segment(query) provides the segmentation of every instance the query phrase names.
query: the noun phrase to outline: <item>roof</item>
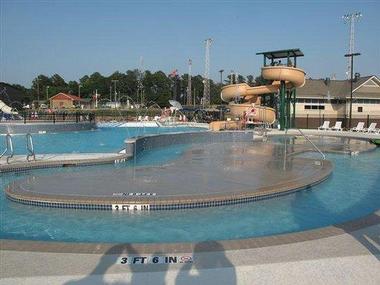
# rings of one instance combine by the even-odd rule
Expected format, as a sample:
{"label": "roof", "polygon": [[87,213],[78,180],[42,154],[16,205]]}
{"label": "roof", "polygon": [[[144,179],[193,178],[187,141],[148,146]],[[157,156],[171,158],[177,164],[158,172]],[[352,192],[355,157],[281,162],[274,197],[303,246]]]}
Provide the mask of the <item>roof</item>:
{"label": "roof", "polygon": [[51,97],[50,100],[65,100],[78,101],[82,101],[82,98],[79,97],[74,95],[64,93],[60,92],[62,93],[59,93]]}
{"label": "roof", "polygon": [[296,49],[289,49],[272,51],[256,53],[256,55],[263,55],[269,59],[275,59],[291,57],[300,57],[304,56],[303,52],[298,48]]}
{"label": "roof", "polygon": [[[351,88],[350,87],[350,82],[347,80],[332,80],[328,83],[325,79],[306,79],[305,85],[302,87],[297,89],[297,97],[304,98],[317,98],[324,97],[330,95],[331,98],[337,98],[344,99],[350,97]],[[356,82],[354,82],[353,86],[354,96],[364,98],[376,98],[380,99],[380,79],[375,76],[366,76],[361,78]],[[373,87],[370,93],[366,88],[369,82],[373,82],[379,87],[375,89]]]}

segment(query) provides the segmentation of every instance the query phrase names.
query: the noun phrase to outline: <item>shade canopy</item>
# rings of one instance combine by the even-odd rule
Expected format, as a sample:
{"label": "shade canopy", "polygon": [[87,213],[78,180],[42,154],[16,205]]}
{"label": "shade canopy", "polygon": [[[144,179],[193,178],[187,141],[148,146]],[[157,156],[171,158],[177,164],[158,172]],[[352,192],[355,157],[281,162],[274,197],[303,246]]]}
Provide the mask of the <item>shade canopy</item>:
{"label": "shade canopy", "polygon": [[290,57],[300,57],[304,56],[303,52],[299,49],[298,48],[296,49],[291,49],[272,51],[256,53],[256,55],[264,55],[266,58],[271,59],[278,59]]}

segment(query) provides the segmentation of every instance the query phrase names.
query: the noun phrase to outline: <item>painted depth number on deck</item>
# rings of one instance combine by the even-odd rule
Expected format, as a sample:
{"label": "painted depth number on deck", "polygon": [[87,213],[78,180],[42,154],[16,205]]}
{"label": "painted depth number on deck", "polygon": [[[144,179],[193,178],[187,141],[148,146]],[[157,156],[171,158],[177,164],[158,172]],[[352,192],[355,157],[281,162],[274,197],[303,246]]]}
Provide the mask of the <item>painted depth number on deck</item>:
{"label": "painted depth number on deck", "polygon": [[150,209],[150,205],[148,204],[112,204],[112,211],[132,212],[139,211],[149,211]]}
{"label": "painted depth number on deck", "polygon": [[185,255],[181,256],[126,256],[118,258],[117,263],[122,265],[125,264],[129,265],[154,264],[164,264],[193,263],[193,256],[191,255]]}

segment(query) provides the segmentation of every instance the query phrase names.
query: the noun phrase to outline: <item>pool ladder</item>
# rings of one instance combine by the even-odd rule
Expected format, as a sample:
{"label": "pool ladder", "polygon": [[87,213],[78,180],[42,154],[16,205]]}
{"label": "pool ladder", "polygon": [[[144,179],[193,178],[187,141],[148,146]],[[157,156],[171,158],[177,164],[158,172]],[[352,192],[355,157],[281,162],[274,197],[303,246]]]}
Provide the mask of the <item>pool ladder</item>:
{"label": "pool ladder", "polygon": [[12,137],[9,133],[5,136],[5,149],[0,155],[0,159],[6,154],[9,152],[8,157],[7,155],[6,160],[7,164],[9,164],[9,159],[13,157],[14,155],[14,151]]}
{"label": "pool ladder", "polygon": [[32,135],[29,133],[27,133],[26,136],[26,142],[27,156],[26,158],[28,162],[30,161],[30,157],[32,157],[34,161],[35,159],[35,154],[33,140]]}
{"label": "pool ladder", "polygon": [[[8,133],[5,137],[5,149],[0,155],[0,160],[5,154],[9,153],[6,158],[7,165],[8,163],[9,165],[9,161],[14,155],[14,150],[12,136]],[[26,135],[26,144],[27,154],[26,158],[28,162],[32,160],[30,158],[35,161],[35,153],[32,135],[28,132]]]}

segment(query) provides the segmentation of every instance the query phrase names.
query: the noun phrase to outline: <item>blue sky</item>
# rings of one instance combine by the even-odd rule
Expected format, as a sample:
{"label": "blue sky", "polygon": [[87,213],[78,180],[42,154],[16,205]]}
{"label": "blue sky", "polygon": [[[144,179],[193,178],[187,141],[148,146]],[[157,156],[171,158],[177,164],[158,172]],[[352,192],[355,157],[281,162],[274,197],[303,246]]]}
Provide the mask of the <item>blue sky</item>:
{"label": "blue sky", "polygon": [[187,72],[187,58],[193,59],[193,73],[204,74],[204,40],[210,36],[214,41],[211,48],[211,77],[217,81],[219,77],[218,70],[223,69],[227,71],[234,70],[244,75],[250,74],[259,75],[262,58],[255,55],[256,52],[290,48],[300,48],[306,56],[298,61],[298,65],[306,70],[308,77],[319,78],[335,75],[339,79],[343,79],[346,68],[346,60],[344,55],[348,48],[348,27],[340,17],[344,14],[356,11],[362,12],[363,18],[356,26],[355,50],[363,54],[355,60],[355,70],[363,75],[374,74],[380,75],[380,1],[205,1],[126,1],[36,1],[0,0],[1,26],[1,68],[0,81],[22,84],[29,87],[33,79],[39,74],[51,75],[58,72],[66,81],[77,80],[84,75],[98,71],[107,76],[117,70],[124,72],[138,67],[140,56],[144,57],[144,68],[151,70],[162,70],[167,73],[176,68],[181,73]]}

